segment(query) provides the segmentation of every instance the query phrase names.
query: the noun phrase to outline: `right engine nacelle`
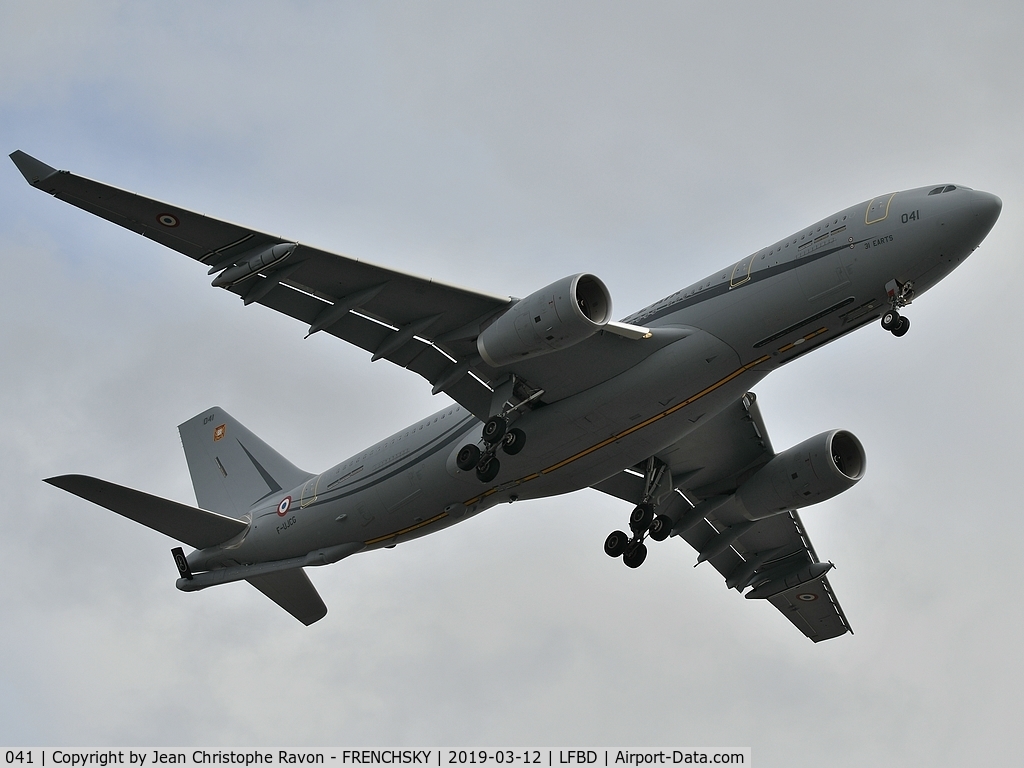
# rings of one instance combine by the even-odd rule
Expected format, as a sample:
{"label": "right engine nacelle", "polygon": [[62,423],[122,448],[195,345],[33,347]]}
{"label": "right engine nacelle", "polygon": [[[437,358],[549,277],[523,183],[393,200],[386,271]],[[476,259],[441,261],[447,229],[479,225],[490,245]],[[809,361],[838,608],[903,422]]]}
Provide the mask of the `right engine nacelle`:
{"label": "right engine nacelle", "polygon": [[777,455],[739,487],[735,495],[751,520],[761,519],[793,509],[797,509],[826,500],[850,488],[860,480],[866,468],[866,457],[860,441],[851,433],[844,430],[835,430],[817,435]]}
{"label": "right engine nacelle", "polygon": [[590,274],[579,274],[564,278],[520,300],[483,331],[477,339],[477,349],[485,363],[496,368],[524,359],[545,354],[574,345],[593,335],[611,320],[612,305],[609,292],[601,280]]}

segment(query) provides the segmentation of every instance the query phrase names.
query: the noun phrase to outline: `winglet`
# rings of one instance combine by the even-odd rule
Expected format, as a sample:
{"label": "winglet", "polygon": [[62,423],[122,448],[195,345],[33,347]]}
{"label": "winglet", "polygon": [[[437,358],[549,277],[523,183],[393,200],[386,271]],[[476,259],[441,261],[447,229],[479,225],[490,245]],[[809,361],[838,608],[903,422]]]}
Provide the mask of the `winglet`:
{"label": "winglet", "polygon": [[21,151],[18,150],[10,154],[10,157],[24,176],[28,182],[34,186],[39,186],[39,183],[49,177],[59,172],[58,170],[53,168]]}

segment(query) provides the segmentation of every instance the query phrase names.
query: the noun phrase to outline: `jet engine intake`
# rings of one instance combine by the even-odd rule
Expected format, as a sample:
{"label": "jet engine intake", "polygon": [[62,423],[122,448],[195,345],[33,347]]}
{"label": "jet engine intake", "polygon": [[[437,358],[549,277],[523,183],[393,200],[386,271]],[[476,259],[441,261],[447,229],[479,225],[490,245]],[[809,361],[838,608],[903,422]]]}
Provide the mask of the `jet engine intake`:
{"label": "jet engine intake", "polygon": [[477,338],[477,349],[483,361],[492,367],[501,367],[520,360],[545,354],[577,344],[596,333],[610,321],[612,309],[611,297],[604,283],[595,276],[583,273],[563,278],[519,301],[487,327]]}
{"label": "jet engine intake", "polygon": [[866,457],[860,441],[851,433],[844,430],[833,430],[813,437],[777,455],[740,486],[735,495],[748,519],[757,520],[794,509],[805,507],[829,499],[850,488],[862,478],[866,467]]}

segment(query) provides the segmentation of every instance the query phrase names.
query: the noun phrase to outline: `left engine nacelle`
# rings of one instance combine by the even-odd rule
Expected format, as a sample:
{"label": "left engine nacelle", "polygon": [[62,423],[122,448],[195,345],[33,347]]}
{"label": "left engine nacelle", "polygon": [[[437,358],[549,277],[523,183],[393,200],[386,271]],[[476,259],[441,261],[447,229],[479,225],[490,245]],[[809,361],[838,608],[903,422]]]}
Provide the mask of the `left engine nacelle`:
{"label": "left engine nacelle", "polygon": [[545,354],[577,344],[596,333],[611,320],[612,304],[608,290],[601,280],[592,275],[583,273],[564,278],[520,300],[483,331],[477,339],[477,349],[484,362],[492,367],[501,367],[520,360]]}
{"label": "left engine nacelle", "polygon": [[747,519],[757,520],[793,509],[797,509],[826,500],[850,488],[860,480],[866,468],[866,457],[860,441],[851,433],[844,430],[833,430],[813,437],[777,455],[740,486],[735,496],[745,510]]}

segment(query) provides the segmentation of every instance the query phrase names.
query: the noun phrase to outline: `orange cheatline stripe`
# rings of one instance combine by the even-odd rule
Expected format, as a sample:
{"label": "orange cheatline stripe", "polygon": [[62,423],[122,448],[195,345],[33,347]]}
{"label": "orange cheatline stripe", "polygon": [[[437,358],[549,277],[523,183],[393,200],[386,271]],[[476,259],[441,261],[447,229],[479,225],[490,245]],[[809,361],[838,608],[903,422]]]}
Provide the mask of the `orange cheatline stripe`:
{"label": "orange cheatline stripe", "polygon": [[467,507],[496,492],[501,488],[519,485],[552,472],[571,463],[658,421],[695,402],[751,369],[769,360],[770,355],[765,355],[739,368],[725,377],[672,407],[593,445],[553,465],[518,480],[496,486],[464,502]]}
{"label": "orange cheatline stripe", "polygon": [[442,512],[436,516],[395,532],[363,542],[367,546],[405,534],[435,522],[447,516],[448,512]]}
{"label": "orange cheatline stripe", "polygon": [[[822,327],[817,330],[806,335],[799,341],[802,342],[808,341],[821,334],[827,331],[827,327]],[[790,350],[797,346],[797,342],[792,342],[779,348],[778,352],[782,353]]]}

